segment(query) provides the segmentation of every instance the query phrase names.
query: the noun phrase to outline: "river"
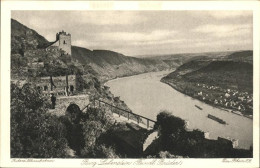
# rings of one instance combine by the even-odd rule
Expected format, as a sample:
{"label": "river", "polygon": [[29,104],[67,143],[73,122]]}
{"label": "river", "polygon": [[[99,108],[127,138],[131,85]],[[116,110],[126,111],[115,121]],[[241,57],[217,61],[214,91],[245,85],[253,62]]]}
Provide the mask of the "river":
{"label": "river", "polygon": [[[244,148],[248,149],[253,143],[253,120],[216,108],[192,98],[181,93],[164,83],[160,82],[161,78],[171,72],[168,71],[161,71],[159,72],[152,72],[133,76],[115,79],[107,82],[106,85],[110,87],[110,91],[116,96],[120,96],[120,99],[124,101],[133,112],[137,114],[142,115],[148,118],[156,120],[156,116],[160,111],[165,110],[169,111],[174,115],[183,119],[189,122],[188,129],[198,129],[210,133],[210,138],[215,139],[218,137],[228,137],[239,140],[239,148]],[[224,125],[208,118],[208,114],[211,114],[226,121],[229,125]],[[201,110],[194,106],[197,105],[203,109]]]}

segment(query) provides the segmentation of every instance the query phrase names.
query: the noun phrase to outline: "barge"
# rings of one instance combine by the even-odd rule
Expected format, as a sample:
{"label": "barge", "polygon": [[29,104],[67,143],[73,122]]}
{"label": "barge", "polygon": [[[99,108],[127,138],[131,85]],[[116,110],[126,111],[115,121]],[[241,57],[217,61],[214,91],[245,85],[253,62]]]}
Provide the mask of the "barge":
{"label": "barge", "polygon": [[208,118],[209,118],[222,124],[227,124],[225,121],[217,117],[210,114],[208,114]]}
{"label": "barge", "polygon": [[197,105],[196,105],[194,106],[196,107],[201,110],[203,109],[199,106]]}

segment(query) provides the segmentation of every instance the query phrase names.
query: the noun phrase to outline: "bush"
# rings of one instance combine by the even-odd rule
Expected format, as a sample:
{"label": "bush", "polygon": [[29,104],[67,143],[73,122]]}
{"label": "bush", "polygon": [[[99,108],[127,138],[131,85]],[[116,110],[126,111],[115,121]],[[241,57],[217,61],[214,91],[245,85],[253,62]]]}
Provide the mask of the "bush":
{"label": "bush", "polygon": [[77,72],[76,72],[75,76],[76,90],[80,92],[82,92],[85,86],[86,85],[82,75],[84,75],[79,71]]}
{"label": "bush", "polygon": [[79,107],[75,104],[71,104],[67,109],[65,115],[60,118],[66,127],[67,132],[66,137],[68,141],[69,147],[76,152],[77,157],[85,157],[92,158],[96,157],[101,158],[113,157],[113,158],[117,157],[114,151],[111,147],[107,147],[102,144],[97,142],[100,136],[108,130],[112,124],[112,120],[111,116],[107,113],[99,109],[93,108],[89,108],[86,113],[82,113]]}
{"label": "bush", "polygon": [[[112,116],[105,112],[99,109],[93,108],[89,108],[87,112],[87,119],[83,124],[83,133],[85,142],[85,146],[83,150],[82,151],[82,156],[86,157],[90,157],[96,155],[95,152],[97,148],[100,144],[97,143],[97,139],[104,133],[112,126]],[[100,149],[99,152],[100,154]]]}
{"label": "bush", "polygon": [[158,127],[159,125],[161,133],[164,135],[169,135],[173,133],[176,133],[177,131],[181,131],[185,130],[185,121],[179,118],[174,116],[168,112],[166,111],[162,111],[164,112],[160,112],[157,116],[157,122],[156,126]]}
{"label": "bush", "polygon": [[[159,138],[158,138],[150,149],[151,152],[146,155],[156,155],[163,158],[169,158],[177,156],[190,157],[197,158],[201,157],[202,158],[206,158],[210,157],[219,158],[226,157],[224,158],[245,157],[252,157],[252,151],[248,150],[232,149],[232,141],[214,140],[209,140],[204,138],[204,134],[201,130],[185,131],[185,121],[179,118],[174,116],[167,112],[162,112],[157,115],[157,121],[156,126],[158,130],[159,134]],[[167,152],[161,152],[165,150]]]}
{"label": "bush", "polygon": [[94,154],[95,158],[119,158],[119,157],[115,152],[115,150],[111,147],[107,147],[103,144],[100,145],[95,148],[95,152]]}
{"label": "bush", "polygon": [[66,137],[70,148],[75,151],[75,155],[80,156],[80,150],[85,146],[83,134],[82,125],[82,120],[84,120],[84,116],[78,105],[74,104],[70,104],[68,108],[66,109],[65,116],[61,116],[60,119],[61,122],[65,125],[66,129]]}
{"label": "bush", "polygon": [[182,156],[172,155],[170,152],[166,151],[160,151],[159,154],[159,158],[184,158]]}
{"label": "bush", "polygon": [[59,122],[58,118],[47,113],[47,108],[49,105],[46,101],[42,96],[40,90],[30,84],[26,84],[21,88],[14,84],[12,84],[11,87],[11,158],[51,158],[66,157],[67,141],[64,135],[65,131],[64,125]]}

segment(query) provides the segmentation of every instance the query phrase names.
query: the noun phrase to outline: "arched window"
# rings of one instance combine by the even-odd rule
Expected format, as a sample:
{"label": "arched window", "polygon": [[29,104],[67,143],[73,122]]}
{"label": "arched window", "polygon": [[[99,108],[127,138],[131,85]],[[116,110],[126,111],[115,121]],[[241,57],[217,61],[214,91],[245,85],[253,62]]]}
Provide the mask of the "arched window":
{"label": "arched window", "polygon": [[64,44],[66,44],[65,39],[63,43]]}

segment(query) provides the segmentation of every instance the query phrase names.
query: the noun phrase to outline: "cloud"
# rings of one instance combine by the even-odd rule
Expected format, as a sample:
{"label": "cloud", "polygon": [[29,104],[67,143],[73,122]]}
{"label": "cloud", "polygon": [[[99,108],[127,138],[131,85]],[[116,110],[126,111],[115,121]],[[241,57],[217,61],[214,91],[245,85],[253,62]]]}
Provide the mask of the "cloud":
{"label": "cloud", "polygon": [[16,19],[25,25],[35,30],[50,41],[55,40],[55,34],[59,31],[63,30],[72,34],[72,45],[84,47],[91,49],[105,49],[117,51],[127,55],[131,55],[163,53],[194,52],[207,51],[226,50],[227,48],[240,49],[252,48],[252,17],[252,11],[208,11],[204,10],[200,11],[115,11],[64,11],[12,11],[12,18]]}
{"label": "cloud", "polygon": [[103,33],[97,35],[94,40],[90,40],[80,39],[74,41],[73,44],[76,45],[85,47],[87,46],[93,49],[100,46],[129,46],[150,46],[170,44],[174,44],[182,42],[185,39],[177,39],[173,36],[177,33],[174,31],[158,31],[158,30],[150,33],[146,33],[134,32],[130,33],[126,32]]}
{"label": "cloud", "polygon": [[29,16],[28,21],[30,26],[31,24],[31,27],[40,28],[51,29],[57,28],[62,26],[64,25],[60,23],[55,21],[56,20],[50,20],[47,18],[45,19],[36,17],[32,17],[30,18]]}
{"label": "cloud", "polygon": [[103,39],[117,40],[124,41],[129,41],[142,42],[146,42],[153,41],[162,40],[173,37],[177,32],[173,30],[155,30],[149,33],[135,32],[115,32],[101,33],[100,36]]}
{"label": "cloud", "polygon": [[85,23],[97,25],[132,25],[138,23],[145,22],[146,20],[146,18],[141,15],[139,15],[135,12],[114,11],[103,11],[91,12],[81,11],[83,12],[73,13],[72,13],[71,17],[76,18],[82,18],[77,21],[80,21],[81,23]]}
{"label": "cloud", "polygon": [[203,41],[203,40],[195,42],[192,47],[196,47],[199,48],[204,47],[208,47],[212,48],[217,47],[217,48],[221,47],[223,48],[232,46],[243,45],[245,46],[252,45],[252,41],[247,39],[248,40],[240,40],[228,39],[224,41],[222,40],[209,40]]}
{"label": "cloud", "polygon": [[205,25],[199,26],[193,29],[192,31],[196,33],[202,33],[210,35],[208,36],[225,37],[244,36],[250,37],[250,36],[252,33],[252,25],[247,24],[237,25],[233,24],[217,25],[212,24],[209,24]]}
{"label": "cloud", "polygon": [[252,17],[252,11],[245,10],[243,11],[232,11],[228,10],[230,11],[212,11],[208,12],[209,15],[217,19],[228,19],[232,18],[247,17]]}
{"label": "cloud", "polygon": [[147,45],[145,46],[149,45],[153,45],[154,47],[154,45],[158,46],[159,45],[172,44],[176,44],[186,41],[183,39],[167,39],[165,40],[148,41],[140,41],[132,43],[134,45],[138,46],[143,45]]}

